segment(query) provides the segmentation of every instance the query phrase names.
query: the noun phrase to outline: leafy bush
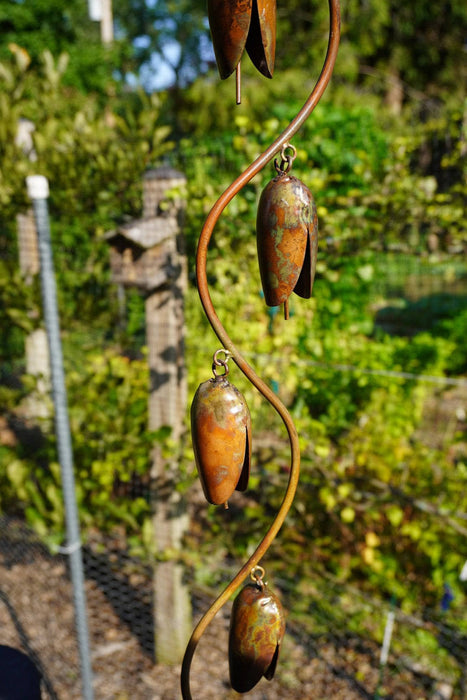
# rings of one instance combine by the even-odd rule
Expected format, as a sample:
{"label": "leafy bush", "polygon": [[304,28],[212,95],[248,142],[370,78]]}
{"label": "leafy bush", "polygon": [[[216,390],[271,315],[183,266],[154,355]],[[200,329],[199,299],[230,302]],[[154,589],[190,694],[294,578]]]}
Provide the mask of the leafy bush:
{"label": "leafy bush", "polygon": [[467,371],[467,350],[465,342],[467,335],[467,310],[464,309],[452,318],[444,319],[438,322],[433,330],[434,334],[439,335],[448,339],[452,342],[452,351],[450,356],[449,369],[449,373],[456,375],[465,375]]}
{"label": "leafy bush", "polygon": [[[66,322],[75,317],[79,308],[81,320],[93,321],[96,317],[96,300],[104,300],[103,312],[107,309],[108,267],[108,247],[102,235],[125,216],[134,216],[140,213],[142,175],[147,167],[173,148],[168,138],[170,129],[160,123],[160,99],[158,95],[147,96],[141,92],[127,99],[113,98],[103,109],[94,95],[85,96],[62,85],[66,64],[61,56],[56,62],[48,52],[43,53],[41,67],[34,69],[26,52],[17,48],[10,62],[0,63],[0,88],[3,98],[0,102],[1,143],[0,148],[0,255],[14,263],[16,234],[15,215],[27,209],[25,178],[28,174],[40,172],[49,179],[51,191],[50,204],[55,263],[61,292],[64,296],[62,310]],[[32,153],[17,143],[16,137],[20,118],[32,121]]]}
{"label": "leafy bush", "polygon": [[[258,193],[275,172],[268,167],[231,202],[216,228],[207,261],[211,295],[222,322],[262,376],[281,394],[296,418],[303,454],[301,492],[273,552],[285,580],[306,579],[313,561],[322,563],[344,580],[355,578],[361,586],[403,598],[413,607],[418,599],[434,604],[442,579],[456,586],[455,573],[465,552],[458,515],[467,507],[458,490],[466,478],[463,444],[452,451],[428,444],[423,433],[423,409],[432,393],[420,382],[388,375],[387,371],[445,375],[465,370],[465,311],[438,294],[437,318],[427,318],[426,301],[407,298],[403,289],[386,290],[381,283],[390,249],[404,250],[433,267],[446,251],[461,251],[467,236],[459,213],[466,186],[462,179],[462,143],[459,112],[450,111],[422,124],[391,120],[379,107],[348,96],[340,102],[324,101],[294,140],[298,152],[293,170],[312,190],[317,201],[321,235],[315,290],[312,300],[293,299],[288,324],[263,304],[255,247],[254,225]],[[111,99],[103,112],[97,100],[61,89],[61,63],[44,58],[43,70],[33,70],[22,53],[2,69],[0,198],[3,205],[0,234],[2,322],[7,330],[1,345],[4,373],[20,360],[23,335],[29,328],[33,289],[24,289],[16,271],[13,216],[25,206],[24,178],[34,167],[48,176],[52,184],[51,215],[66,354],[80,514],[86,528],[123,525],[129,535],[144,531],[148,513],[148,454],[154,439],[166,440],[146,432],[147,368],[141,357],[143,303],[138,294],[130,294],[125,329],[118,329],[116,292],[110,284],[105,234],[122,216],[139,216],[140,182],[145,167],[167,157],[188,175],[186,233],[192,282],[195,247],[204,219],[219,194],[283,127],[292,115],[308,78],[292,70],[286,77],[290,100],[283,100],[284,83],[260,90],[245,80],[245,108],[215,107],[224,89],[201,82],[191,87],[178,114],[179,151],[172,152],[164,122],[175,118],[164,114],[165,96]],[[288,450],[270,444],[273,430],[285,439],[281,422],[237,372],[231,374],[250,404],[255,430],[263,439],[243,511],[233,505],[227,514],[207,511],[203,542],[216,562],[224,555],[233,560],[250,552],[282,498],[288,467]],[[63,520],[54,440],[48,431],[31,450],[22,444],[1,446],[0,508],[21,507],[37,529],[59,539]],[[219,346],[203,315],[193,283],[186,295],[187,342],[190,394],[210,375],[212,353]],[[13,142],[19,116],[36,121],[34,140],[38,160],[33,165]],[[412,334],[388,335],[381,320],[390,308],[407,320]],[[195,475],[190,454],[181,468],[178,488],[189,489]],[[3,389],[10,418],[27,387],[27,379],[22,389]],[[138,359],[130,361],[123,356],[122,346]]]}
{"label": "leafy bush", "polygon": [[[168,431],[150,432],[147,428],[147,409],[149,378],[147,363],[143,360],[131,360],[108,351],[102,354],[93,352],[77,363],[67,373],[70,414],[78,503],[81,521],[85,529],[98,527],[101,531],[109,531],[114,527],[124,527],[128,534],[141,533],[145,519],[150,514],[150,453],[154,441],[166,439]],[[61,541],[64,525],[60,470],[56,460],[55,438],[47,431],[33,444],[19,440],[18,444],[11,447],[2,447],[0,475],[0,509],[6,511],[23,507],[28,521],[39,533],[53,541]]]}

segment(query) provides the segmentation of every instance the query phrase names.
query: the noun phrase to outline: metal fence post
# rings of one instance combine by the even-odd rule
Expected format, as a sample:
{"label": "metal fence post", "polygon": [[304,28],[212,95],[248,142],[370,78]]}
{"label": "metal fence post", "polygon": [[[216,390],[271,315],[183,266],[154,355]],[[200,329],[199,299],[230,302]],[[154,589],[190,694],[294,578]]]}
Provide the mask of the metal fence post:
{"label": "metal fence post", "polygon": [[48,181],[45,177],[36,175],[26,179],[29,198],[32,200],[38,237],[40,264],[40,272],[44,317],[50,352],[52,390],[55,413],[55,427],[66,517],[67,545],[62,551],[69,555],[74,602],[76,624],[82,675],[83,696],[84,700],[93,700],[92,676],[86,606],[80,532],[76,499],[72,449],[59,323],[56,288],[53,264],[47,200],[49,193]]}

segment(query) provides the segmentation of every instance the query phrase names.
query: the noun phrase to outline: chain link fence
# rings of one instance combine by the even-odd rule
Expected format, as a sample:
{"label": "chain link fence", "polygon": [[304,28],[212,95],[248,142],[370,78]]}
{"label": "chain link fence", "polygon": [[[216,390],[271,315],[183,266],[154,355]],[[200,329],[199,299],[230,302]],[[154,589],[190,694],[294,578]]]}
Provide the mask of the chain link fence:
{"label": "chain link fence", "polygon": [[[466,690],[467,635],[461,633],[452,619],[443,620],[437,611],[425,611],[424,616],[407,615],[399,608],[365,596],[356,587],[340,584],[325,572],[316,572],[316,597],[309,615],[312,625],[290,619],[281,662],[275,682],[251,693],[253,698],[407,698],[464,698]],[[121,539],[98,538],[83,549],[95,695],[100,700],[113,698],[158,699],[178,699],[178,668],[153,666],[152,570],[146,564],[129,555]],[[82,698],[79,657],[75,631],[72,592],[66,555],[50,553],[37,536],[17,518],[2,516],[0,520],[0,627],[2,644],[24,651],[38,668],[43,678],[43,697],[48,700]],[[225,685],[228,674],[225,658],[210,665],[213,647],[221,659],[226,653],[229,610],[219,615],[194,667],[195,675],[201,675],[206,685],[200,697],[234,698]],[[215,595],[215,591],[194,587],[193,594],[194,609],[201,612]],[[384,635],[391,613],[395,618],[387,658],[382,665],[381,651]],[[374,633],[375,621],[379,631],[378,639]],[[422,656],[414,652],[419,648],[424,650]]]}
{"label": "chain link fence", "polygon": [[[324,571],[316,571],[314,602],[306,622],[290,616],[283,657],[273,684],[262,683],[250,696],[255,700],[279,698],[339,699],[372,698],[460,700],[466,699],[467,619],[456,620],[435,610],[409,616],[401,609],[363,595],[359,589],[341,584]],[[84,570],[94,692],[96,700],[170,700],[179,698],[179,666],[154,665],[154,571],[149,558],[137,555],[123,528],[102,528],[89,526],[81,551]],[[67,700],[84,697],[68,552],[36,534],[14,510],[0,515],[0,644],[21,650],[32,660],[42,676],[43,698]],[[397,305],[376,310],[376,320],[386,331],[412,333],[421,309],[416,303],[423,297],[436,318],[438,304],[448,303],[446,293],[461,299],[467,294],[465,261],[453,260],[426,269],[419,261],[402,255],[402,266],[392,265],[388,277],[375,279],[375,295],[390,299],[402,296],[414,305],[412,316],[400,315]],[[229,609],[220,613],[194,661],[193,694],[205,700],[237,697],[228,689],[226,655]],[[44,382],[28,406],[39,422],[33,426],[20,415],[0,416],[0,445],[39,451],[42,438],[40,426],[50,432],[50,410],[44,411],[43,397],[49,382],[46,364],[34,366],[34,373]],[[319,366],[332,377],[336,372],[370,372],[394,378],[437,383],[457,389],[456,401],[450,404],[442,419],[464,423],[467,383],[464,377],[444,378],[324,363]],[[152,482],[139,474],[113,487],[130,503],[149,501]],[[217,592],[190,582],[194,618],[204,610]],[[381,653],[389,619],[392,626],[386,659]],[[17,381],[11,367],[2,369],[2,382]],[[29,256],[22,264],[24,274],[36,272]],[[36,359],[43,339],[36,339],[31,356]],[[89,339],[98,346],[106,333]],[[75,359],[72,347],[68,346],[69,366]],[[24,499],[23,508],[38,506]],[[0,461],[0,470],[8,467]]]}

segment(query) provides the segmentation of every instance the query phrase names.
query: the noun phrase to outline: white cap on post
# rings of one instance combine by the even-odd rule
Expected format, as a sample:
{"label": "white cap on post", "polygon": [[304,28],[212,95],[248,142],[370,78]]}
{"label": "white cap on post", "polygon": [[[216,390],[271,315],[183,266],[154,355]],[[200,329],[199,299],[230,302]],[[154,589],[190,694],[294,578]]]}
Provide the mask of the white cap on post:
{"label": "white cap on post", "polygon": [[48,181],[46,177],[41,175],[34,175],[26,177],[27,190],[29,198],[33,200],[38,199],[44,199],[48,198],[49,194],[49,186]]}

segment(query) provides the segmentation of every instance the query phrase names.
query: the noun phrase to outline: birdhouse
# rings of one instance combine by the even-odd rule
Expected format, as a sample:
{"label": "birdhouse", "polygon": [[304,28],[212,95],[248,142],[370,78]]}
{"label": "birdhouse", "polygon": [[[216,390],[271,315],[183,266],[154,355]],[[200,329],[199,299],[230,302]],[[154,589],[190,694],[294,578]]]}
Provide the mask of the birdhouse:
{"label": "birdhouse", "polygon": [[119,284],[136,287],[148,293],[176,279],[181,273],[183,263],[184,249],[181,228],[183,209],[182,198],[167,197],[167,193],[186,183],[184,175],[168,167],[146,172],[143,182],[143,218],[129,222],[106,234],[106,238],[110,245],[110,262],[113,281]]}

